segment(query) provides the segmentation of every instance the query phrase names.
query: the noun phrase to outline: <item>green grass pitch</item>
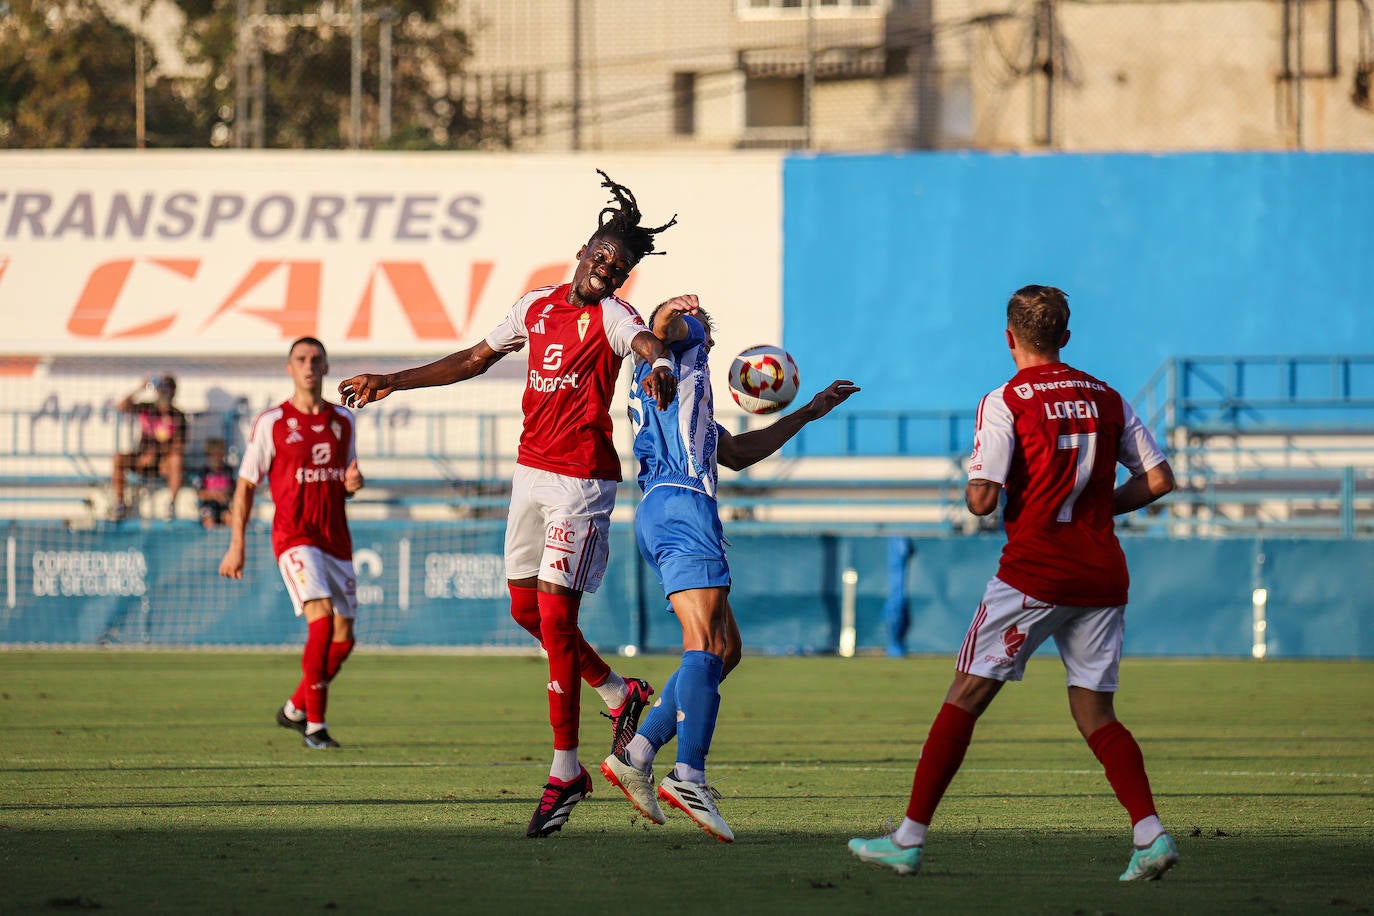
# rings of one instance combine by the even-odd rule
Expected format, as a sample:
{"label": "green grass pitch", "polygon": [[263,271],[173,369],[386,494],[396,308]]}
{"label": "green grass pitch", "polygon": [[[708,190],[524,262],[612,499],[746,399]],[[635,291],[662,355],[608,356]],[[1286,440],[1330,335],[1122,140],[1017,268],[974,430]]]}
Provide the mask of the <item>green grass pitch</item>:
{"label": "green grass pitch", "polygon": [[[1052,652],[1032,663],[1025,682],[1007,687],[979,725],[968,757],[936,817],[922,874],[906,879],[853,859],[844,843],[902,815],[918,750],[952,672],[951,658],[749,658],[727,682],[709,770],[738,841],[719,845],[676,813],[660,828],[636,817],[622,795],[594,772],[595,794],[578,806],[561,834],[538,842],[522,836],[549,763],[544,664],[539,658],[371,653],[362,645],[332,689],[329,721],[341,751],[311,752],[272,719],[299,672],[297,657],[283,653],[0,651],[0,914],[92,908],[125,913],[481,912],[576,913],[1369,913],[1374,901],[1374,663],[1125,659],[1118,712],[1143,746],[1162,818],[1178,840],[1183,862],[1160,883],[1123,885],[1116,881],[1130,854],[1127,820],[1067,714],[1061,669]],[[594,692],[583,693],[584,762],[595,771],[610,733]],[[617,659],[618,669],[662,684],[676,657]],[[672,745],[659,760],[660,775],[672,761]]]}

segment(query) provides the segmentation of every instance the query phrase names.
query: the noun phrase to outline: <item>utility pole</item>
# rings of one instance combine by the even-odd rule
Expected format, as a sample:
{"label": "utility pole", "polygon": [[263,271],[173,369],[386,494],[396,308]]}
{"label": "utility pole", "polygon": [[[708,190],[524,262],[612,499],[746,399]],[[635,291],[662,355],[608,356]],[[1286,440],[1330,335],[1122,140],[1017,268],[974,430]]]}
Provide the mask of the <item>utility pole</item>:
{"label": "utility pole", "polygon": [[144,20],[147,10],[146,0],[139,5],[139,24],[134,36],[135,79],[134,92],[135,114],[135,149],[146,149],[146,51],[144,35]]}
{"label": "utility pole", "polygon": [[803,95],[804,149],[811,150],[814,141],[813,124],[813,108],[816,78],[815,67],[816,48],[815,43],[815,0],[806,0],[806,35],[805,40],[806,48],[803,78]]}
{"label": "utility pole", "polygon": [[362,0],[352,0],[351,82],[350,87],[350,132],[349,145],[351,149],[360,149],[361,142],[362,50]]}
{"label": "utility pole", "polygon": [[571,112],[571,149],[576,151],[581,149],[582,83],[582,15],[581,0],[572,0],[572,89]]}
{"label": "utility pole", "polygon": [[379,87],[379,131],[380,141],[384,143],[390,141],[392,130],[392,42],[393,23],[396,17],[395,11],[388,7],[381,10],[379,14],[379,48],[380,64]]}
{"label": "utility pole", "polygon": [[248,141],[248,115],[250,103],[248,40],[249,31],[248,14],[248,0],[236,0],[235,6],[236,10],[237,40],[236,44],[235,65],[233,144],[235,148],[244,148]]}

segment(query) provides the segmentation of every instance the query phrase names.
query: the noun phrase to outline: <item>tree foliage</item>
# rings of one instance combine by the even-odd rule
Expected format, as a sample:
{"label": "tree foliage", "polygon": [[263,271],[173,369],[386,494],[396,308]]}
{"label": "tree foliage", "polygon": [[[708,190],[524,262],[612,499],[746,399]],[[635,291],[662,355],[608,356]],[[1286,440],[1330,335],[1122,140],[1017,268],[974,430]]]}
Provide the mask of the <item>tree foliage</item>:
{"label": "tree foliage", "polygon": [[[308,149],[349,147],[352,76],[352,23],[349,0],[248,0],[248,22],[240,23],[237,0],[172,0],[184,15],[184,31],[175,38],[185,58],[184,72],[171,73],[159,67],[151,46],[146,47],[145,118],[148,146],[195,147],[232,145],[236,129],[252,146],[259,136],[264,147]],[[130,147],[135,144],[135,35],[101,7],[120,0],[9,0],[9,16],[0,15],[0,146],[15,148]],[[508,146],[511,134],[494,109],[475,108],[462,98],[462,73],[472,53],[466,35],[443,22],[448,0],[367,0],[363,5],[361,145],[412,149]],[[392,138],[384,144],[378,141],[382,107],[379,38],[385,20],[392,32],[391,101]],[[248,54],[248,110],[237,111],[241,37]],[[528,110],[528,100],[505,94],[502,110]]]}

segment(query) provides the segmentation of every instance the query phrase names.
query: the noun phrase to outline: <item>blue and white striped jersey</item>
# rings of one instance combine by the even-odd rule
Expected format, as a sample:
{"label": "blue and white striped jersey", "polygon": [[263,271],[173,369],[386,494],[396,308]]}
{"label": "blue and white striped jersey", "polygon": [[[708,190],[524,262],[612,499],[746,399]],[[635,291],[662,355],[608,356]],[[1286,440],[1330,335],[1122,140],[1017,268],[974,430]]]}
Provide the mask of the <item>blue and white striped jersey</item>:
{"label": "blue and white striped jersey", "polygon": [[675,401],[665,410],[658,410],[655,400],[641,387],[652,366],[640,360],[635,367],[631,392],[630,415],[638,429],[634,442],[634,453],[639,462],[638,481],[643,493],[662,485],[682,486],[702,492],[714,499],[717,492],[717,459],[718,431],[714,416],[711,383],[705,344],[706,330],[694,316],[682,316],[688,327],[687,339],[675,342],[669,347],[678,375],[678,392]]}

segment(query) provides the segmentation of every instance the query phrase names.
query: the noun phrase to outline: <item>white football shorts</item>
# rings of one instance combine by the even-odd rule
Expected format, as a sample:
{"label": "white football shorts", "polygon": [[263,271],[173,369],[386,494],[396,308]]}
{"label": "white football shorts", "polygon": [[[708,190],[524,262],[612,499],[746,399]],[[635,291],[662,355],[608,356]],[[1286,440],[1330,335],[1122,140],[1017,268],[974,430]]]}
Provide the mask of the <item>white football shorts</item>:
{"label": "white football shorts", "polygon": [[323,598],[331,598],[334,613],[347,618],[357,618],[356,578],[352,560],[340,560],[310,545],[298,545],[283,552],[278,559],[278,566],[293,604],[296,616],[303,616],[305,602]]}
{"label": "white football shorts", "polygon": [[1028,659],[1047,638],[1053,637],[1066,670],[1066,685],[1102,692],[1115,692],[1118,688],[1118,675],[1124,632],[1124,606],[1089,608],[1049,604],[1016,590],[997,578],[991,579],[961,647],[956,664],[957,671],[1000,681],[1021,681]]}
{"label": "white football shorts", "polygon": [[604,576],[609,556],[610,515],[614,506],[617,482],[578,478],[517,465],[513,476],[511,501],[505,539],[505,561],[507,577],[513,580],[536,578],[588,594],[595,592]]}

